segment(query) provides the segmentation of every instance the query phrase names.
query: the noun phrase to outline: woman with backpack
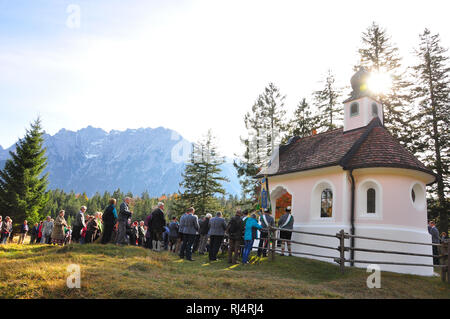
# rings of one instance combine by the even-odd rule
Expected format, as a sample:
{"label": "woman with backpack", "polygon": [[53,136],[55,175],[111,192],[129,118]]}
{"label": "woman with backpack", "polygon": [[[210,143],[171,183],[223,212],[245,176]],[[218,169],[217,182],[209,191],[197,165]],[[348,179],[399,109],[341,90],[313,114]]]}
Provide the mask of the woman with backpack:
{"label": "woman with backpack", "polygon": [[237,209],[236,215],[232,218],[228,224],[226,232],[227,232],[229,240],[228,251],[228,262],[233,264],[237,263],[237,257],[239,253],[241,242],[241,238],[243,230],[244,224],[241,217],[241,211]]}

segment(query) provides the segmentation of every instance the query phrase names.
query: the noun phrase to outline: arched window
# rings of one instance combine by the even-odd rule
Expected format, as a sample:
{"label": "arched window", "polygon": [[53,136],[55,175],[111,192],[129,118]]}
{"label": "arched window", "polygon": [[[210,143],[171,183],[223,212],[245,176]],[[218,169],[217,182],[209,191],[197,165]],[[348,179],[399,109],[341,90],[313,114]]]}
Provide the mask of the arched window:
{"label": "arched window", "polygon": [[378,116],[378,105],[376,103],[372,103],[372,116]]}
{"label": "arched window", "polygon": [[355,116],[359,114],[359,104],[356,102],[355,102],[351,104],[350,109],[350,115],[351,117]]}
{"label": "arched window", "polygon": [[374,188],[369,188],[367,191],[367,213],[376,213],[376,193]]}
{"label": "arched window", "polygon": [[358,185],[356,197],[356,208],[358,217],[364,218],[381,219],[382,217],[382,208],[383,190],[381,184],[377,181],[373,179],[368,179],[361,181]]}
{"label": "arched window", "polygon": [[332,209],[333,195],[331,190],[327,188],[322,191],[321,198],[321,217],[332,217]]}
{"label": "arched window", "polygon": [[421,184],[417,182],[415,182],[412,186],[410,191],[411,201],[413,206],[418,210],[425,210],[426,212],[426,193],[424,185]]}

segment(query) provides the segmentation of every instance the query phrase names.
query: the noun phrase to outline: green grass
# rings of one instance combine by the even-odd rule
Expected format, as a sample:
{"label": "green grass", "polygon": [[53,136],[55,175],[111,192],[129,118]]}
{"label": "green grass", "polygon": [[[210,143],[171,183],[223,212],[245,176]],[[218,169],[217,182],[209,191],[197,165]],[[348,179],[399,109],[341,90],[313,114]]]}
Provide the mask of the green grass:
{"label": "green grass", "polygon": [[[104,246],[95,244],[83,245],[74,244],[64,247],[41,245],[23,245],[9,244],[0,247],[0,298],[195,298],[367,298],[450,298],[450,286],[446,283],[442,283],[439,277],[427,277],[381,272],[381,289],[368,289],[365,282],[369,274],[363,269],[346,269],[345,275],[341,274],[337,265],[303,258],[291,257],[278,257],[272,262],[266,258],[250,265],[241,265],[231,268],[224,258],[218,262],[208,263],[207,256],[194,255],[195,262],[182,261],[173,254],[166,252],[159,253],[137,247],[120,247],[113,245]],[[66,267],[71,264],[78,264],[81,268],[81,289],[67,289],[66,280],[69,274]]]}

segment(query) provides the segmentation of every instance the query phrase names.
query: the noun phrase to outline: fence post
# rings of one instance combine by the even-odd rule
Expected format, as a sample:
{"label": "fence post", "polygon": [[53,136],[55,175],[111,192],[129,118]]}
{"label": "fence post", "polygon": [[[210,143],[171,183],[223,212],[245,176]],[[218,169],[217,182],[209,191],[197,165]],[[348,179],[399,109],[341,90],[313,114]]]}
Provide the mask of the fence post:
{"label": "fence post", "polygon": [[339,233],[340,244],[339,248],[340,254],[340,269],[342,274],[344,273],[345,267],[345,233],[343,229],[341,229]]}
{"label": "fence post", "polygon": [[[445,255],[446,247],[446,243],[444,240],[438,248],[438,255],[446,256]],[[446,274],[447,272],[446,267],[442,267],[440,268],[441,274],[441,281],[444,282],[446,281]],[[445,257],[437,259],[439,260],[439,265],[444,266],[446,262],[446,261]],[[434,271],[434,266],[433,269]]]}
{"label": "fence post", "polygon": [[[441,267],[440,269],[441,273],[441,281],[444,282],[446,281],[446,277],[447,271],[445,267]],[[441,245],[438,250],[438,255],[444,255],[445,253],[446,243],[444,242],[445,243],[441,243]],[[445,257],[443,258],[439,258],[439,265],[445,265]],[[434,270],[434,267],[433,268]]]}
{"label": "fence post", "polygon": [[343,275],[345,268],[345,232],[342,228],[339,233],[336,233],[336,236],[339,240],[339,244],[338,248],[337,248],[340,254],[340,257],[333,260],[338,263],[339,263],[341,272]]}
{"label": "fence post", "polygon": [[450,239],[448,239],[446,240],[447,248],[447,265],[446,269],[447,279],[447,283],[449,283],[450,285]]}
{"label": "fence post", "polygon": [[450,253],[450,239],[448,239],[441,243],[438,255],[442,256],[439,260],[439,265],[441,266],[440,271],[441,269],[441,282],[445,282],[447,277],[447,282],[450,283],[450,271],[449,273],[450,265],[450,257],[449,259]]}

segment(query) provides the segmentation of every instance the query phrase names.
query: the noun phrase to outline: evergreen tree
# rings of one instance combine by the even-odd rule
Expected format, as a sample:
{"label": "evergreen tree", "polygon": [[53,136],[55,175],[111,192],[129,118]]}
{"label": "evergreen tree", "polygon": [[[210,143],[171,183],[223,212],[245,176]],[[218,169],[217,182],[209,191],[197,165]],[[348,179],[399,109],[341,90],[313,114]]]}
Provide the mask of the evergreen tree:
{"label": "evergreen tree", "polygon": [[321,132],[331,130],[337,128],[340,121],[342,121],[343,109],[339,99],[342,95],[342,90],[335,85],[335,78],[331,70],[328,70],[327,74],[323,82],[324,88],[321,90],[314,92],[314,97],[315,103],[318,108],[319,114],[317,126]]}
{"label": "evergreen tree", "polygon": [[425,29],[424,33],[420,35],[420,44],[416,52],[419,63],[413,68],[416,81],[413,89],[414,97],[418,104],[419,110],[416,116],[418,130],[420,134],[420,138],[416,139],[415,146],[418,154],[428,166],[436,172],[438,176],[437,181],[433,189],[433,193],[437,195],[438,202],[436,204],[439,214],[439,227],[441,231],[447,232],[449,223],[448,216],[449,205],[445,197],[449,190],[450,137],[450,69],[448,66],[448,59],[447,50],[442,47],[440,43],[440,39],[438,34],[432,35],[428,29]]}
{"label": "evergreen tree", "polygon": [[179,192],[175,194],[174,194],[173,198],[171,198],[170,202],[169,200],[166,206],[167,216],[170,218],[174,216],[175,216],[179,219],[186,211],[188,207],[189,209],[190,204],[183,195]]}
{"label": "evergreen tree", "polygon": [[281,142],[287,130],[287,124],[284,120],[286,112],[284,106],[285,95],[282,95],[280,91],[273,83],[269,84],[253,105],[251,112],[246,113],[244,117],[244,121],[248,134],[247,138],[241,138],[241,142],[244,144],[245,150],[242,158],[238,161],[233,161],[241,184],[242,190],[242,202],[245,204],[255,203],[258,195],[259,184],[258,180],[254,178],[262,167],[268,164],[273,152]]}
{"label": "evergreen tree", "polygon": [[281,142],[281,140],[287,129],[287,123],[285,123],[285,119],[286,111],[284,107],[284,101],[286,96],[281,94],[280,90],[272,83],[269,83],[264,92],[258,99],[259,108],[261,111],[262,117],[262,121],[260,124],[260,135],[262,139],[258,149],[261,151],[262,155],[263,164],[267,164],[267,159],[270,159],[274,150]]}
{"label": "evergreen tree", "polygon": [[125,195],[124,197],[123,191],[122,193],[119,187],[118,189],[113,192],[112,197],[112,198],[116,199],[118,207],[121,204],[124,199]]}
{"label": "evergreen tree", "polygon": [[180,184],[184,191],[183,198],[200,213],[205,214],[206,212],[219,209],[218,201],[214,196],[217,194],[226,194],[221,182],[229,180],[220,175],[221,171],[220,165],[224,163],[224,158],[218,154],[214,142],[214,138],[210,130],[209,130],[205,138],[194,145],[191,154],[190,163],[186,165],[184,174],[182,174],[183,180]]}
{"label": "evergreen tree", "polygon": [[[296,136],[302,138],[311,135],[313,130],[317,128],[319,124],[317,116],[313,115],[309,104],[304,97],[299,103],[294,113],[294,116],[290,123],[289,128],[289,132],[288,137],[292,137]],[[284,142],[287,142],[286,138]]]}
{"label": "evergreen tree", "polygon": [[261,139],[260,132],[261,134],[262,113],[257,102],[254,102],[251,112],[247,112],[244,117],[245,127],[249,133],[247,138],[241,138],[241,142],[244,144],[245,150],[242,158],[238,161],[234,160],[233,164],[237,171],[237,174],[240,179],[240,181],[242,192],[242,201],[247,202],[249,197],[256,196],[257,182],[253,177],[259,172],[259,166],[261,163],[259,148],[259,144],[261,143]]}
{"label": "evergreen tree", "polygon": [[20,139],[16,146],[15,152],[10,152],[11,158],[7,160],[4,169],[0,171],[0,210],[3,215],[9,215],[17,225],[21,224],[25,218],[31,225],[38,221],[49,198],[47,190],[48,180],[48,173],[42,174],[47,164],[47,159],[45,155],[46,150],[43,146],[44,138],[39,117],[35,122],[31,124],[31,128],[27,130],[24,138]]}
{"label": "evergreen tree", "polygon": [[411,145],[414,138],[414,129],[410,124],[410,120],[412,116],[409,108],[412,103],[410,91],[411,83],[407,78],[406,72],[402,70],[401,61],[402,60],[399,56],[397,47],[391,43],[391,39],[387,31],[374,22],[362,35],[362,46],[359,50],[360,60],[359,64],[355,66],[355,71],[362,66],[367,68],[369,72],[387,75],[391,82],[391,86],[387,92],[374,92],[377,98],[383,105],[383,117],[384,125],[399,141],[403,145],[411,150]]}

